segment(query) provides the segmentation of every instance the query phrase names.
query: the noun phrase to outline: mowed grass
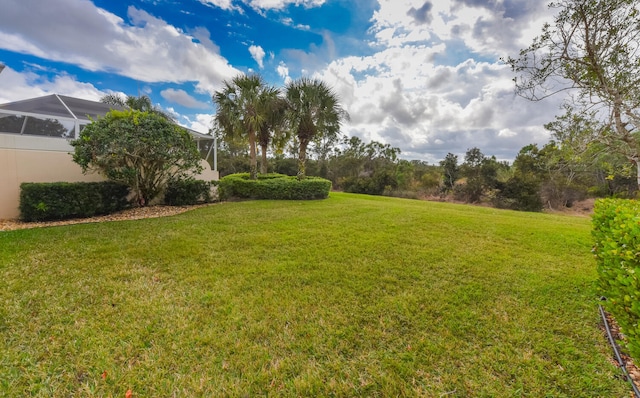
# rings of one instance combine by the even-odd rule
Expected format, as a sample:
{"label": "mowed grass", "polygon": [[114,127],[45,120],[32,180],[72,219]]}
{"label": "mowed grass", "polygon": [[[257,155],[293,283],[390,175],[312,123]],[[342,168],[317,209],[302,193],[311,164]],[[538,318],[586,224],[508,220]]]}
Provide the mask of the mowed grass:
{"label": "mowed grass", "polygon": [[130,389],[135,397],[311,396],[534,397],[629,397],[629,387],[609,360],[612,354],[600,329],[594,290],[595,264],[590,253],[590,220],[586,218],[514,212],[449,204],[335,193],[321,201],[259,201],[224,203],[165,218],[0,232],[0,396],[68,397],[73,396],[122,397]]}

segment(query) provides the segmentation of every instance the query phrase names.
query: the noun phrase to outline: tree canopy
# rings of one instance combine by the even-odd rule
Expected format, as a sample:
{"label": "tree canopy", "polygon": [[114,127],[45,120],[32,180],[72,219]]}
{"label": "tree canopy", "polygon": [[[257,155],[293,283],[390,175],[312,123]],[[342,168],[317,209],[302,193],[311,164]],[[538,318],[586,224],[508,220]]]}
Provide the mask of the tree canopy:
{"label": "tree canopy", "polygon": [[288,106],[287,117],[289,128],[297,138],[299,147],[298,158],[298,178],[303,179],[306,175],[307,148],[311,142],[321,136],[335,137],[339,132],[342,121],[349,118],[348,114],[340,105],[338,97],[328,85],[319,79],[300,78],[289,83],[286,88],[286,98]]}
{"label": "tree canopy", "polygon": [[266,147],[270,141],[270,129],[275,127],[279,122],[276,116],[278,112],[279,90],[266,84],[260,75],[255,74],[251,75],[238,75],[230,81],[225,81],[222,89],[214,93],[213,101],[217,107],[215,119],[218,126],[220,126],[225,136],[230,138],[241,137],[247,140],[249,144],[250,160],[250,175],[252,179],[257,179],[257,152],[256,148],[258,137],[263,145],[263,152],[266,152]]}
{"label": "tree canopy", "polygon": [[540,100],[560,92],[569,91],[571,95],[568,99],[573,114],[577,113],[591,122],[590,134],[610,151],[619,153],[637,165],[638,185],[640,186],[640,55],[638,48],[640,40],[640,14],[638,2],[634,0],[562,0],[550,4],[557,12],[553,24],[546,24],[539,35],[530,46],[522,50],[517,58],[511,58],[507,60],[515,74],[516,91],[521,95],[532,100]]}
{"label": "tree canopy", "polygon": [[459,176],[460,170],[458,163],[458,156],[452,153],[448,153],[444,159],[439,163],[442,168],[443,172],[443,181],[445,189],[449,190],[453,189],[455,183]]}
{"label": "tree canopy", "polygon": [[94,170],[104,175],[110,180],[124,183],[130,187],[138,204],[147,205],[164,189],[170,180],[185,178],[193,172],[199,172],[203,169],[200,163],[201,159],[196,143],[187,131],[158,114],[133,110],[118,111],[114,109],[85,127],[78,138],[70,143],[74,146],[73,160],[81,166],[84,172]]}
{"label": "tree canopy", "polygon": [[336,94],[321,80],[304,78],[290,82],[282,93],[280,89],[266,84],[261,75],[239,75],[224,83],[224,87],[213,95],[213,101],[216,106],[215,123],[227,143],[248,142],[250,164],[249,171],[252,179],[257,178],[257,148],[259,144],[262,155],[260,173],[267,174],[267,154],[269,147],[273,147],[275,153],[281,154],[287,144],[296,152],[298,159],[298,177],[302,180],[306,175],[305,167],[309,145],[313,143],[325,164],[331,145],[336,142],[342,121],[348,118],[348,114],[340,105]]}

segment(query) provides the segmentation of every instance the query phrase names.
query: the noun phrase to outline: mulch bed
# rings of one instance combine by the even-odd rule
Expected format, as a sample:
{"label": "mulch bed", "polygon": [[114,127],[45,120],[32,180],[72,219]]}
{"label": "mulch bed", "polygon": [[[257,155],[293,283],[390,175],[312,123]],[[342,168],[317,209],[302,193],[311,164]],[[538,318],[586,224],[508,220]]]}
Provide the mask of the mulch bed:
{"label": "mulch bed", "polygon": [[[629,375],[638,389],[640,389],[640,368],[636,365],[631,357],[624,352],[624,348],[618,346],[620,356]],[[613,338],[616,342],[624,341],[625,337],[621,332],[619,326],[611,315],[605,311],[605,315]],[[617,360],[613,352],[609,360],[617,367],[621,367],[621,364]],[[608,336],[607,336],[604,324],[601,325],[604,337],[608,342]],[[621,369],[621,373],[620,377],[625,377]],[[631,397],[636,396],[632,391]]]}
{"label": "mulch bed", "polygon": [[0,231],[8,231],[22,229],[56,226],[85,223],[102,222],[128,220],[163,217],[179,214],[196,208],[213,205],[211,204],[200,204],[202,205],[184,206],[167,206],[161,205],[133,208],[107,215],[94,217],[73,219],[57,221],[37,222],[25,222],[17,220],[0,220]]}

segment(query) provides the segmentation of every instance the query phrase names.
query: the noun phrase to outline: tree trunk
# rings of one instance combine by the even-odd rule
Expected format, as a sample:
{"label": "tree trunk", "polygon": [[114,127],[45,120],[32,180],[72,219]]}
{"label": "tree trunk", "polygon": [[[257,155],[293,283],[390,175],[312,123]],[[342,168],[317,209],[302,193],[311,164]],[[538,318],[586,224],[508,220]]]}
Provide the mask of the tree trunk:
{"label": "tree trunk", "polygon": [[298,168],[298,171],[297,176],[298,180],[301,180],[306,178],[306,151],[308,143],[306,142],[301,141],[299,144]]}
{"label": "tree trunk", "polygon": [[261,145],[261,164],[260,173],[263,174],[267,174],[267,145]]}
{"label": "tree trunk", "polygon": [[255,180],[257,179],[257,162],[256,145],[256,141],[255,132],[251,131],[249,134],[250,156],[250,179]]}
{"label": "tree trunk", "polygon": [[633,159],[636,165],[637,171],[637,184],[639,192],[640,190],[640,161],[637,157]]}

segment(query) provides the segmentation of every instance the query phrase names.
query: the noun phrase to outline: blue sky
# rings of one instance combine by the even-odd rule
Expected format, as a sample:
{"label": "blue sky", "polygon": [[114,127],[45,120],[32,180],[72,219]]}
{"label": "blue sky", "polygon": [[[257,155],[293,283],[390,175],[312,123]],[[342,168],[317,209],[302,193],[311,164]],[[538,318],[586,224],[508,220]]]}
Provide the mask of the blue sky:
{"label": "blue sky", "polygon": [[439,162],[449,151],[462,157],[467,149],[475,146],[497,158],[511,161],[520,148],[530,143],[546,144],[549,137],[543,126],[559,112],[560,97],[533,104],[514,95],[511,70],[500,61],[500,57],[516,56],[520,48],[526,47],[552,15],[545,1],[519,0],[177,0],[0,0],[0,62],[7,66],[0,75],[0,103],[55,93],[95,100],[108,93],[147,94],[155,104],[172,113],[180,124],[206,133],[215,110],[210,97],[227,80],[240,73],[259,73],[271,84],[282,87],[290,80],[305,76],[321,78],[337,92],[352,119],[343,126],[343,133],[366,141],[375,140],[400,148],[404,158]]}

